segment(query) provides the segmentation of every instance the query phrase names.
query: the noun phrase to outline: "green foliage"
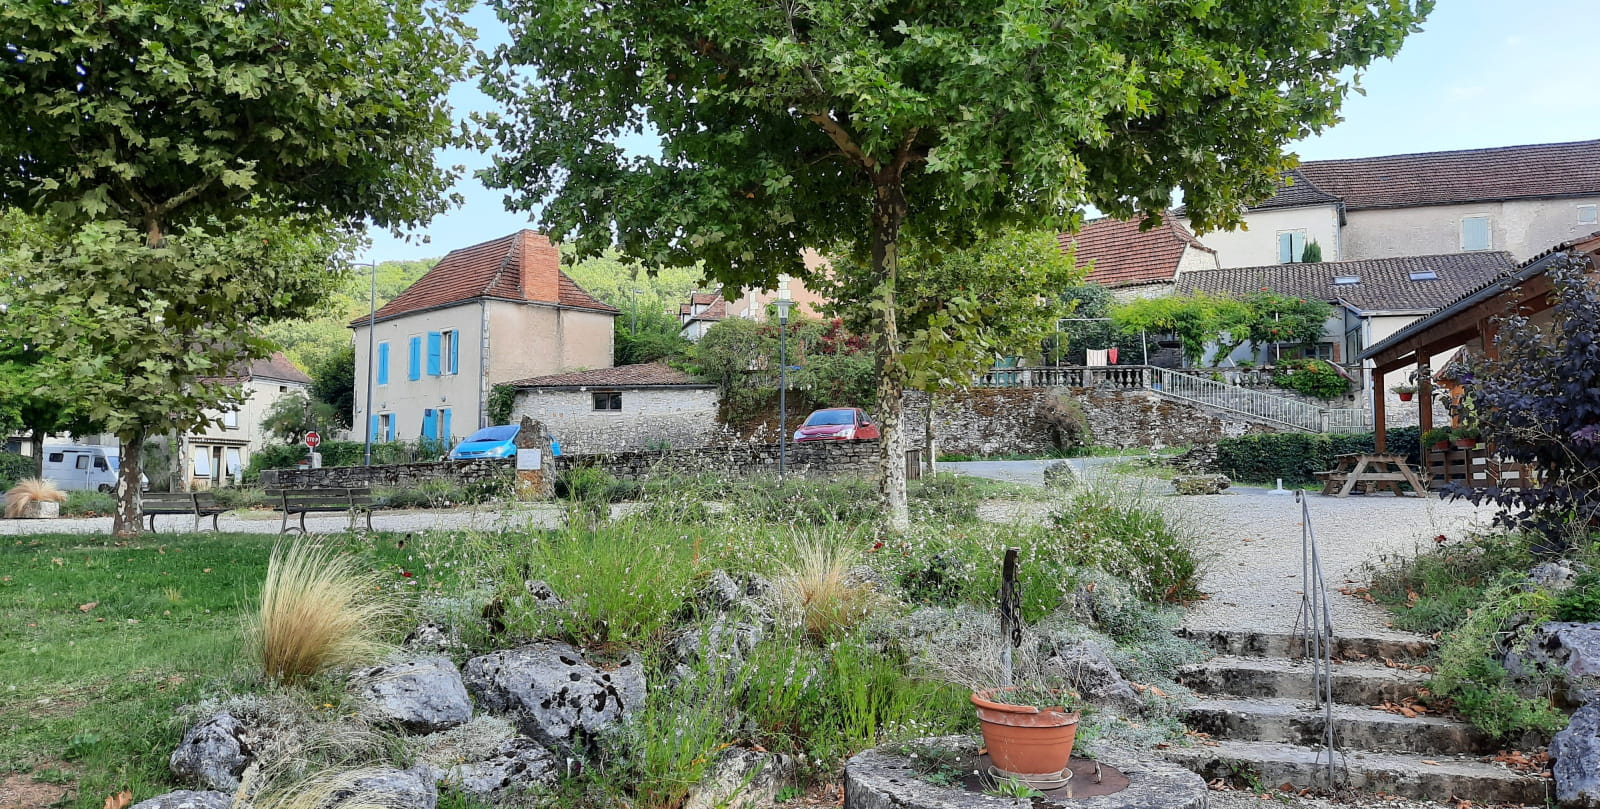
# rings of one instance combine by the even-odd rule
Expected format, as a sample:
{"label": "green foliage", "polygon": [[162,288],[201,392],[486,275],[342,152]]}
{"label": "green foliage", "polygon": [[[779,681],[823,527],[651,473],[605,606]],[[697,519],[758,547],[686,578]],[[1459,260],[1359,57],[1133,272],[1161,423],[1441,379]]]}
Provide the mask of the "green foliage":
{"label": "green foliage", "polygon": [[[1283,433],[1262,433],[1218,440],[1216,468],[1237,481],[1252,483],[1272,482],[1281,478],[1286,485],[1301,485],[1316,482],[1315,472],[1333,469],[1336,455],[1355,453],[1375,452],[1375,436],[1371,433],[1327,434]],[[1418,464],[1418,427],[1391,429],[1387,435],[1389,452],[1406,456],[1409,463]]]}
{"label": "green foliage", "polygon": [[1151,601],[1185,602],[1198,598],[1202,569],[1193,538],[1153,503],[1107,487],[1085,486],[1051,516],[1054,526],[1066,535],[1065,546],[1071,555],[1062,562],[1078,567],[1094,567],[1132,583],[1140,596]]}
{"label": "green foliage", "polygon": [[263,432],[278,442],[286,444],[298,444],[309,431],[326,431],[336,424],[336,412],[332,406],[320,401],[313,402],[304,392],[293,391],[279,397],[268,409],[260,426]]}
{"label": "green foliage", "polygon": [[736,424],[765,413],[776,403],[781,353],[790,364],[788,403],[789,412],[801,418],[812,409],[835,406],[871,407],[875,400],[874,360],[862,339],[846,332],[839,322],[794,318],[789,321],[786,348],[781,346],[778,323],[732,318],[714,324],[690,351],[694,372],[718,386],[724,418]]}
{"label": "green foliage", "polygon": [[1300,261],[1303,263],[1315,263],[1323,261],[1322,252],[1320,245],[1314,238],[1304,246]]}
{"label": "green foliage", "polygon": [[1600,571],[1589,570],[1582,573],[1572,582],[1571,586],[1557,595],[1554,607],[1555,620],[1581,623],[1600,622]]}
{"label": "green foliage", "polygon": [[319,409],[318,419],[323,425],[349,429],[355,406],[355,354],[353,346],[347,343],[344,347],[324,358],[311,368],[312,383],[310,393],[313,399],[323,407]]}
{"label": "green foliage", "polygon": [[562,471],[556,478],[554,488],[556,497],[581,502],[610,503],[617,479],[599,467],[580,466]]}
{"label": "green foliage", "polygon": [[1378,602],[1392,608],[1395,613],[1393,621],[1396,628],[1430,635],[1454,628],[1482,605],[1486,592],[1520,579],[1535,562],[1526,537],[1517,534],[1487,533],[1470,535],[1459,541],[1442,544],[1428,552],[1394,559],[1381,560],[1372,573],[1370,593]]}
{"label": "green foliage", "polygon": [[[449,448],[443,440],[431,439],[420,439],[416,441],[373,442],[372,447],[372,464],[383,465],[437,461],[445,455]],[[302,444],[266,445],[252,453],[243,475],[244,483],[259,481],[262,470],[294,468],[308,458],[308,449]],[[323,467],[346,467],[364,465],[366,443],[357,441],[323,441],[316,450],[323,456]]]}
{"label": "green foliage", "polygon": [[15,453],[0,451],[0,492],[10,488],[19,480],[36,476],[35,459]]}
{"label": "green foliage", "polygon": [[1340,397],[1348,393],[1352,386],[1351,380],[1337,370],[1330,362],[1314,359],[1299,360],[1284,360],[1277,363],[1273,379],[1278,386],[1320,399],[1329,400]]}
{"label": "green foliage", "polygon": [[375,500],[384,507],[399,509],[426,509],[445,508],[482,503],[506,496],[512,487],[509,475],[504,479],[481,482],[465,483],[452,480],[429,480],[410,487],[390,489],[378,492]]}
{"label": "green foliage", "polygon": [[1440,443],[1448,442],[1451,438],[1451,429],[1447,427],[1433,427],[1421,433],[1420,441],[1423,446],[1430,446]]}
{"label": "green foliage", "polygon": [[518,387],[505,383],[492,385],[486,406],[487,414],[491,425],[510,425]]}
{"label": "green foliage", "polygon": [[[1514,687],[1504,667],[1496,660],[1502,651],[1525,642],[1533,627],[1553,618],[1553,604],[1549,594],[1539,589],[1525,590],[1510,584],[1484,591],[1482,603],[1456,629],[1446,634],[1440,645],[1438,666],[1429,686],[1434,693],[1455,700],[1456,709],[1474,725],[1500,740],[1514,740],[1526,733],[1550,734],[1567,725],[1566,716],[1552,706],[1549,695],[1527,696],[1528,686]],[[1534,675],[1535,687],[1548,685],[1548,679]],[[1512,633],[1513,616],[1521,629]]]}
{"label": "green foliage", "polygon": [[109,494],[91,490],[76,490],[67,492],[67,498],[61,507],[62,516],[107,516],[113,513],[115,509],[115,499]]}
{"label": "green foliage", "polygon": [[1224,334],[1247,330],[1250,319],[1250,310],[1245,304],[1234,298],[1195,292],[1191,295],[1138,299],[1114,306],[1111,311],[1114,323],[1120,332],[1126,335],[1143,333],[1172,334],[1181,342],[1186,361],[1195,366],[1206,362],[1206,346],[1216,344],[1217,350],[1209,364],[1214,364],[1232,350],[1221,344]]}

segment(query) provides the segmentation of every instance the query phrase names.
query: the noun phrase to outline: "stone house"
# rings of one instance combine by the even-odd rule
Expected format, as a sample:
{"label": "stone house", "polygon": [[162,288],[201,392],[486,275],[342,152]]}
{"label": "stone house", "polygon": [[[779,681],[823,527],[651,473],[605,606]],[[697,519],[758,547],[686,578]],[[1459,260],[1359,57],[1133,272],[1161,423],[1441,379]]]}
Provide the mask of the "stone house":
{"label": "stone house", "polygon": [[[354,438],[363,441],[368,434],[380,441],[426,438],[448,441],[487,425],[487,399],[494,384],[575,370],[610,367],[612,363],[614,320],[619,310],[592,297],[560,270],[558,249],[543,234],[526,229],[498,239],[451,251],[431,270],[377,312],[371,342],[376,363],[369,354],[369,317],[351,321],[356,352]],[[372,412],[366,412],[368,368],[373,381]]]}
{"label": "stone house", "polygon": [[219,421],[217,426],[179,438],[173,454],[174,465],[183,479],[178,480],[179,488],[185,481],[190,488],[201,489],[238,482],[253,453],[273,441],[262,428],[267,413],[281,398],[298,393],[308,396],[312,380],[280,352],[274,352],[269,358],[252,361],[237,377],[207,380],[242,385],[247,398],[237,410],[207,413]]}
{"label": "stone house", "polygon": [[[1360,380],[1370,380],[1370,362],[1364,367],[1358,356],[1366,349],[1461,296],[1516,267],[1509,252],[1493,251],[1348,261],[1280,264],[1183,273],[1174,285],[1176,294],[1205,293],[1236,296],[1267,290],[1286,295],[1326,301],[1334,306],[1334,315],[1325,326],[1324,339],[1307,351],[1296,350],[1288,356],[1312,356],[1345,366],[1353,372],[1361,366]],[[1398,400],[1389,388],[1409,381],[1405,372],[1397,372],[1385,380],[1381,395]],[[1238,349],[1230,359],[1266,362],[1274,357],[1251,356],[1249,346]]]}
{"label": "stone house", "polygon": [[1204,234],[1207,245],[1215,248],[1224,269],[1301,261],[1306,245],[1315,240],[1325,261],[1348,261],[1419,255],[1504,251],[1521,262],[1549,246],[1595,230],[1600,214],[1600,140],[1306,162],[1285,173],[1274,196],[1246,210],[1244,229]]}
{"label": "stone house", "polygon": [[[768,307],[778,299],[786,297],[796,302],[790,317],[821,318],[828,302],[826,298],[807,288],[803,278],[780,275],[775,289],[746,287],[731,301],[726,299],[723,289],[692,293],[689,300],[679,305],[678,315],[681,326],[680,334],[687,339],[697,341],[715,323],[728,318],[743,318],[764,321],[768,315]],[[827,260],[817,252],[808,249],[801,255],[808,272],[827,272]]]}
{"label": "stone house", "polygon": [[561,444],[562,454],[589,454],[702,447],[723,431],[718,419],[719,398],[715,385],[702,383],[685,373],[659,362],[534,377],[517,381],[512,420],[513,424],[526,415],[544,424]]}
{"label": "stone house", "polygon": [[1169,213],[1161,223],[1148,230],[1143,230],[1139,219],[1118,220],[1109,217],[1087,222],[1078,232],[1059,234],[1058,241],[1063,250],[1074,249],[1075,264],[1088,269],[1086,281],[1108,287],[1119,300],[1154,297],[1170,294],[1178,274],[1191,271],[1216,269],[1220,266],[1216,251],[1203,244]]}

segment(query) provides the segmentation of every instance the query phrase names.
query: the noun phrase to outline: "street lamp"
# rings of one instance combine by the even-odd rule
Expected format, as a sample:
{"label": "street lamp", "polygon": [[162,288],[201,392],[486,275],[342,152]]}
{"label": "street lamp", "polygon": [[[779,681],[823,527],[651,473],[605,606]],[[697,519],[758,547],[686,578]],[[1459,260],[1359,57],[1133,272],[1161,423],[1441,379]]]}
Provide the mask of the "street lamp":
{"label": "street lamp", "polygon": [[786,347],[786,328],[789,311],[795,303],[787,296],[787,290],[780,290],[779,295],[775,302],[780,324],[780,481],[786,475],[786,447],[789,436],[787,429],[786,408],[786,374],[787,370]]}
{"label": "street lamp", "polygon": [[372,410],[374,379],[374,368],[376,360],[375,349],[376,274],[376,262],[353,262],[354,266],[369,266],[370,272],[368,348],[365,408],[363,415],[365,423],[364,430],[365,436],[364,467],[371,467],[374,423]]}
{"label": "street lamp", "polygon": [[637,338],[638,313],[637,304],[638,296],[644,291],[636,288],[632,290],[632,306],[631,333],[632,337]]}

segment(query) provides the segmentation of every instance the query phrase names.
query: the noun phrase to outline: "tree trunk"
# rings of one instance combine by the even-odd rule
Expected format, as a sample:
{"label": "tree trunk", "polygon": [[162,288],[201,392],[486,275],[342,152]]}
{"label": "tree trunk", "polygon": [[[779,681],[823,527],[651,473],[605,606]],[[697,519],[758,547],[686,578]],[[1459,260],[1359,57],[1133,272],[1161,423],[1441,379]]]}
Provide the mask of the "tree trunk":
{"label": "tree trunk", "polygon": [[909,530],[904,443],[903,397],[906,372],[901,361],[895,297],[898,264],[897,243],[900,227],[907,214],[907,206],[899,179],[896,175],[877,185],[872,220],[871,260],[874,273],[883,280],[878,290],[882,304],[881,325],[877,337],[878,403],[880,431],[880,493],[887,517],[887,528],[891,533],[900,534]]}
{"label": "tree trunk", "polygon": [[120,536],[131,536],[139,534],[142,530],[141,476],[143,447],[145,438],[143,430],[132,433],[118,435],[121,445],[120,467],[115,492],[117,502],[113,525],[113,534]]}
{"label": "tree trunk", "polygon": [[46,435],[44,430],[36,427],[30,430],[30,450],[32,458],[35,478],[43,478],[43,468],[44,454],[43,449]]}
{"label": "tree trunk", "polygon": [[925,468],[927,474],[931,476],[937,473],[937,456],[936,435],[934,423],[934,413],[936,402],[936,394],[929,392],[927,400],[927,406],[925,422],[924,449],[926,460]]}

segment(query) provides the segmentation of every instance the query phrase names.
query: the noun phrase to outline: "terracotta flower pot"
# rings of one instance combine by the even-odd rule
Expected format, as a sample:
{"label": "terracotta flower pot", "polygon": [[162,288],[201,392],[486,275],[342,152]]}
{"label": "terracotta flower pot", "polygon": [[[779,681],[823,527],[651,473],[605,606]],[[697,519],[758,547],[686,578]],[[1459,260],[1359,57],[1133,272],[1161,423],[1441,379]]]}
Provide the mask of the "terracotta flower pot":
{"label": "terracotta flower pot", "polygon": [[1471,449],[1476,447],[1479,442],[1478,439],[1459,438],[1453,440],[1454,446],[1461,449]]}
{"label": "terracotta flower pot", "polygon": [[1414,394],[1412,393],[1399,393],[1397,394],[1401,402],[1409,402],[1413,400]]}
{"label": "terracotta flower pot", "polygon": [[969,699],[976,706],[985,745],[996,768],[1008,774],[1022,778],[1057,779],[1070,760],[1080,715],[1078,711],[1067,712],[1059,706],[1042,708],[998,702],[1010,688],[998,688],[974,692]]}
{"label": "terracotta flower pot", "polygon": [[1439,451],[1443,451],[1449,449],[1451,444],[1452,443],[1448,440],[1434,442],[1432,445],[1432,449]]}

